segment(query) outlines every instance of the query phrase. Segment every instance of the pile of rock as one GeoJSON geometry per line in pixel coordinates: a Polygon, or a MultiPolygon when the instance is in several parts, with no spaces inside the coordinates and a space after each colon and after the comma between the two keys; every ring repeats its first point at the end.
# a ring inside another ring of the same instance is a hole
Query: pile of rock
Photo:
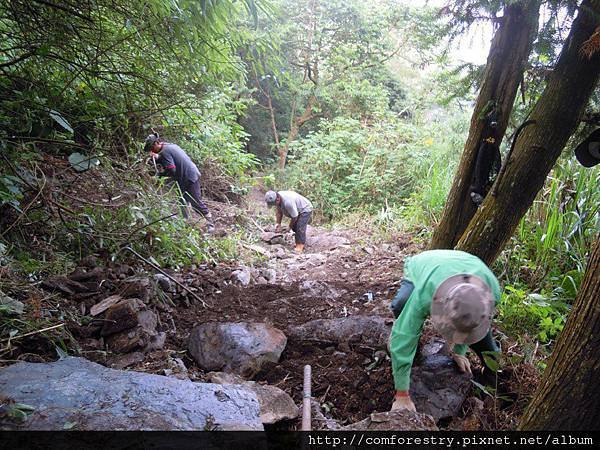
{"type": "Polygon", "coordinates": [[[135,298],[120,299],[117,295],[108,298],[91,308],[98,314],[108,303],[116,302],[105,310],[103,320],[104,324],[100,332],[109,350],[118,353],[126,353],[136,350],[148,351],[162,348],[167,335],[163,332],[157,332],[157,317],[155,313],[147,308],[146,304],[139,299],[135,298]]]}
{"type": "Polygon", "coordinates": [[[133,268],[124,264],[107,270],[98,266],[96,259],[88,258],[69,276],[58,276],[47,279],[41,285],[50,292],[57,292],[78,303],[80,312],[95,319],[85,327],[74,324],[68,325],[74,334],[87,339],[91,346],[99,348],[103,347],[115,353],[126,353],[134,351],[149,351],[162,348],[166,338],[166,333],[157,331],[158,317],[149,307],[156,295],[151,280],[143,277],[136,278],[133,268]]]}
{"type": "Polygon", "coordinates": [[[253,268],[245,266],[242,266],[231,273],[231,281],[242,286],[247,286],[251,284],[263,285],[276,283],[277,273],[275,269],[269,268],[253,268]]]}

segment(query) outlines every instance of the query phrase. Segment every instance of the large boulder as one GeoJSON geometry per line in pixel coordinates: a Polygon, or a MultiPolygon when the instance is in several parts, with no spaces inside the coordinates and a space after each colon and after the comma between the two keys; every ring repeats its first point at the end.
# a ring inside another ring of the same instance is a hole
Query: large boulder
{"type": "Polygon", "coordinates": [[[450,418],[458,414],[461,406],[469,393],[471,386],[471,374],[460,373],[451,357],[441,353],[437,353],[421,357],[417,365],[413,366],[411,373],[410,395],[418,411],[433,416],[437,423],[440,419],[450,418]]]}
{"type": "Polygon", "coordinates": [[[417,413],[405,410],[396,410],[394,411],[377,413],[373,413],[365,419],[359,422],[347,426],[341,429],[347,431],[353,430],[370,431],[383,431],[387,430],[402,431],[439,431],[433,418],[429,415],[417,412],[417,413]]]}
{"type": "Polygon", "coordinates": [[[288,334],[291,339],[310,342],[310,341],[323,342],[335,344],[360,344],[379,349],[386,349],[393,323],[393,319],[376,316],[349,316],[351,317],[332,319],[320,319],[308,322],[302,325],[294,327],[290,327],[288,334]]]}
{"type": "MultiPolygon", "coordinates": [[[[31,414],[22,422],[14,422],[6,418],[6,414],[0,414],[0,428],[7,429],[40,430],[61,430],[65,428],[83,430],[194,430],[216,429],[231,430],[263,430],[259,415],[259,404],[254,392],[240,386],[202,383],[192,383],[158,375],[110,369],[81,358],[70,357],[52,363],[40,364],[22,362],[0,370],[0,395],[5,399],[33,407],[31,414]]],[[[3,402],[6,408],[10,408],[10,403],[3,402]]]]}
{"type": "Polygon", "coordinates": [[[237,375],[228,373],[218,372],[211,372],[208,376],[209,381],[213,383],[231,385],[229,384],[243,385],[256,393],[260,406],[260,417],[263,424],[273,424],[280,421],[298,418],[299,410],[291,397],[284,391],[274,386],[260,384],[253,381],[247,381],[237,375]]]}
{"type": "Polygon", "coordinates": [[[232,372],[251,379],[268,362],[277,363],[287,343],[287,338],[281,331],[267,324],[261,323],[213,323],[201,324],[193,329],[190,336],[188,348],[192,356],[201,368],[207,371],[215,371],[232,372]]]}

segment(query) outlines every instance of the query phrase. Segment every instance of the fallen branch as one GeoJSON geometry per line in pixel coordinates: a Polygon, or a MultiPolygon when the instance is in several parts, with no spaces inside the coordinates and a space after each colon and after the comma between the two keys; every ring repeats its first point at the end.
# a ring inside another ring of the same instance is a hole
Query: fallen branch
{"type": "Polygon", "coordinates": [[[130,232],[125,241],[129,241],[131,237],[132,236],[136,233],[154,224],[159,222],[170,218],[177,215],[179,213],[174,213],[167,216],[162,217],[156,220],[144,225],[134,229],[134,230],[130,232]]]}
{"type": "Polygon", "coordinates": [[[64,326],[66,324],[63,323],[56,325],[38,330],[21,335],[12,337],[6,338],[0,341],[1,342],[13,341],[17,339],[33,335],[59,328],[64,326]]]}
{"type": "Polygon", "coordinates": [[[186,286],[181,283],[173,277],[164,271],[159,267],[139,254],[129,246],[127,246],[122,249],[128,250],[141,260],[150,266],[164,275],[172,281],[190,294],[201,303],[206,309],[208,306],[197,294],[192,291],[186,286]]]}
{"type": "Polygon", "coordinates": [[[248,217],[249,220],[263,233],[265,233],[265,231],[252,217],[248,217]]]}
{"type": "Polygon", "coordinates": [[[251,250],[264,256],[269,257],[270,257],[270,252],[267,250],[257,245],[251,245],[241,242],[241,246],[249,250],[251,250]]]}

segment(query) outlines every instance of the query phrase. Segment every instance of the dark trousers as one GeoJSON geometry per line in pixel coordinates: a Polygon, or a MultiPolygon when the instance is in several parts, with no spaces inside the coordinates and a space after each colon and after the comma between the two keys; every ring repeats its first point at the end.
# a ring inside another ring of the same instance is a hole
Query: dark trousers
{"type": "Polygon", "coordinates": [[[181,200],[182,206],[182,210],[184,217],[188,218],[186,207],[186,203],[189,201],[191,204],[193,209],[200,214],[205,217],[210,213],[207,207],[201,199],[200,178],[194,182],[188,182],[183,186],[179,185],[183,196],[181,200]]]}
{"type": "Polygon", "coordinates": [[[302,212],[298,217],[292,228],[295,234],[295,244],[306,244],[306,232],[307,226],[311,219],[312,212],[302,212]]]}
{"type": "Polygon", "coordinates": [[[476,163],[472,183],[470,187],[470,192],[474,192],[484,197],[486,195],[492,175],[499,172],[501,163],[501,157],[497,145],[484,142],[480,145],[476,159],[476,163]]]}
{"type": "MultiPolygon", "coordinates": [[[[402,280],[399,288],[390,306],[395,318],[397,319],[402,311],[414,289],[414,284],[410,281],[405,279],[402,280]]],[[[498,346],[492,337],[491,328],[483,339],[469,346],[478,356],[484,368],[487,368],[483,356],[483,352],[499,352],[500,350],[498,346]]]]}

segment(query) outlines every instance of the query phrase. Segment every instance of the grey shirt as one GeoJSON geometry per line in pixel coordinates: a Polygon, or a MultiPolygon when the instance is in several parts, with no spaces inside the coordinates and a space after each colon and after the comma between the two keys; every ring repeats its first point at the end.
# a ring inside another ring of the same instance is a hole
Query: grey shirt
{"type": "Polygon", "coordinates": [[[301,195],[293,191],[279,191],[278,193],[282,199],[281,206],[281,210],[284,215],[290,218],[295,218],[304,213],[311,212],[313,207],[311,203],[308,199],[301,195]]]}
{"type": "Polygon", "coordinates": [[[178,145],[169,143],[164,143],[159,154],[157,161],[159,163],[166,169],[175,169],[175,179],[183,190],[187,184],[195,182],[199,179],[200,173],[197,167],[186,153],[178,145]]]}

